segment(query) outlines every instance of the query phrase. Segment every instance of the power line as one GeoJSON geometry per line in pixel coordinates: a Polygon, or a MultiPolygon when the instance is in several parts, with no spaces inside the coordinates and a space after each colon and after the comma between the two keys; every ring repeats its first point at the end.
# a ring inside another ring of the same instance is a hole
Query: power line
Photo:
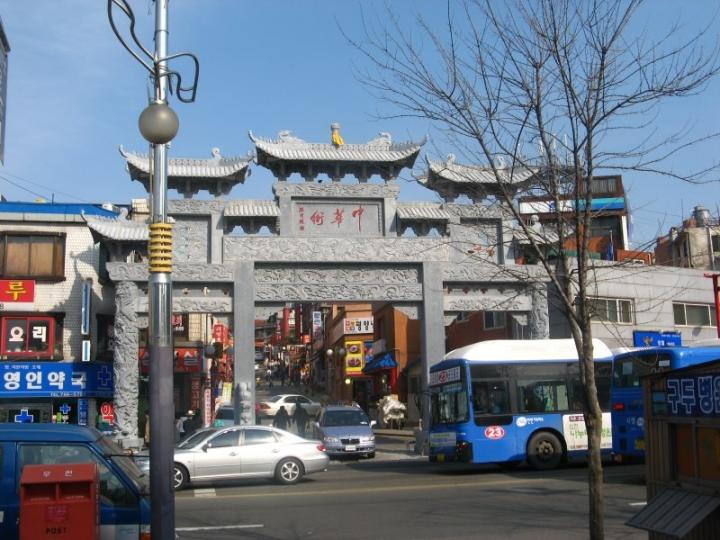
{"type": "MultiPolygon", "coordinates": [[[[48,190],[52,194],[58,193],[59,194],[64,195],[78,201],[85,203],[91,204],[93,203],[66,192],[61,191],[39,183],[31,181],[17,175],[6,172],[6,174],[23,182],[48,190]]],[[[41,197],[46,198],[46,197],[30,190],[14,182],[0,173],[0,178],[17,187],[35,195],[41,197]]]]}
{"type": "Polygon", "coordinates": [[[45,198],[45,196],[36,192],[33,191],[11,180],[4,176],[0,175],[0,179],[2,179],[14,186],[31,194],[41,198],[45,198]]]}

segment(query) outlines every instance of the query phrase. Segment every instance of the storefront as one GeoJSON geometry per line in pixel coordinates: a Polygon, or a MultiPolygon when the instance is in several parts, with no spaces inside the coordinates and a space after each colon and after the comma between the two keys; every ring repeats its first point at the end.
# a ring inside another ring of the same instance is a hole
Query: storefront
{"type": "Polygon", "coordinates": [[[87,425],[94,425],[101,404],[111,402],[113,395],[113,369],[111,364],[102,362],[61,362],[9,361],[0,363],[0,422],[47,423],[54,422],[87,425]]]}

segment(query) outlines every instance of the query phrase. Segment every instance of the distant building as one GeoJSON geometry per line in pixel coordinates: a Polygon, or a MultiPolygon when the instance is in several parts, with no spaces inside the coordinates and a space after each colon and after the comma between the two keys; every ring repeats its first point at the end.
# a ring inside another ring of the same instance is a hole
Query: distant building
{"type": "Polygon", "coordinates": [[[694,208],[692,216],[683,222],[680,227],[671,227],[668,235],[660,237],[656,240],[655,254],[656,264],[660,265],[709,270],[717,270],[720,266],[720,222],[717,217],[712,217],[709,211],[702,206],[698,205],[694,208]]]}
{"type": "MultiPolygon", "coordinates": [[[[592,201],[590,210],[592,214],[590,245],[591,258],[610,260],[619,260],[618,254],[622,250],[629,250],[628,207],[621,175],[593,177],[591,181],[592,201]]],[[[555,229],[557,225],[556,204],[546,196],[524,196],[518,198],[518,209],[526,224],[536,229],[544,230],[549,240],[557,240],[557,234],[549,233],[545,229],[555,229]]],[[[534,258],[531,251],[522,247],[529,247],[529,242],[516,237],[518,248],[516,260],[521,263],[534,263],[534,258]]],[[[568,213],[568,221],[575,210],[573,201],[569,196],[560,203],[560,213],[568,213]]],[[[571,250],[575,249],[573,238],[565,242],[565,248],[571,250]]]]}

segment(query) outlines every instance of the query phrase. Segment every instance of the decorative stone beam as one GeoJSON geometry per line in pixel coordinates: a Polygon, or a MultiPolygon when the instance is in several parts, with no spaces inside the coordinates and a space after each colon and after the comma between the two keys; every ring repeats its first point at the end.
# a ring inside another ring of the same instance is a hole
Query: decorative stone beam
{"type": "Polygon", "coordinates": [[[445,296],[443,300],[445,312],[464,312],[487,311],[530,311],[532,307],[531,297],[525,295],[512,297],[483,295],[484,296],[445,296]]]}

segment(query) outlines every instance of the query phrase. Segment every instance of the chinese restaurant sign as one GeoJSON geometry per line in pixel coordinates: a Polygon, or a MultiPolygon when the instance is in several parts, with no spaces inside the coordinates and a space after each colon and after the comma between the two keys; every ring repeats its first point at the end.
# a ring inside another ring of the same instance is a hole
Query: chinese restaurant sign
{"type": "Polygon", "coordinates": [[[374,333],[374,320],[371,316],[366,318],[347,318],[343,320],[344,330],[344,334],[370,334],[374,333]]]}
{"type": "Polygon", "coordinates": [[[362,341],[348,341],[345,343],[346,353],[345,361],[346,365],[346,375],[361,375],[364,364],[364,349],[362,341]]]}
{"type": "MultiPolygon", "coordinates": [[[[203,354],[201,348],[189,347],[174,347],[174,373],[192,373],[202,371],[203,354]]],[[[138,352],[139,356],[139,361],[141,373],[145,374],[149,373],[150,359],[149,348],[144,347],[140,347],[138,352]]]]}
{"type": "Polygon", "coordinates": [[[34,308],[35,286],[35,280],[0,280],[0,310],[16,310],[34,308]]]}
{"type": "Polygon", "coordinates": [[[355,237],[380,237],[383,233],[382,211],[379,201],[361,201],[333,200],[325,202],[310,202],[294,201],[293,209],[294,231],[300,236],[332,236],[355,237]]]}

